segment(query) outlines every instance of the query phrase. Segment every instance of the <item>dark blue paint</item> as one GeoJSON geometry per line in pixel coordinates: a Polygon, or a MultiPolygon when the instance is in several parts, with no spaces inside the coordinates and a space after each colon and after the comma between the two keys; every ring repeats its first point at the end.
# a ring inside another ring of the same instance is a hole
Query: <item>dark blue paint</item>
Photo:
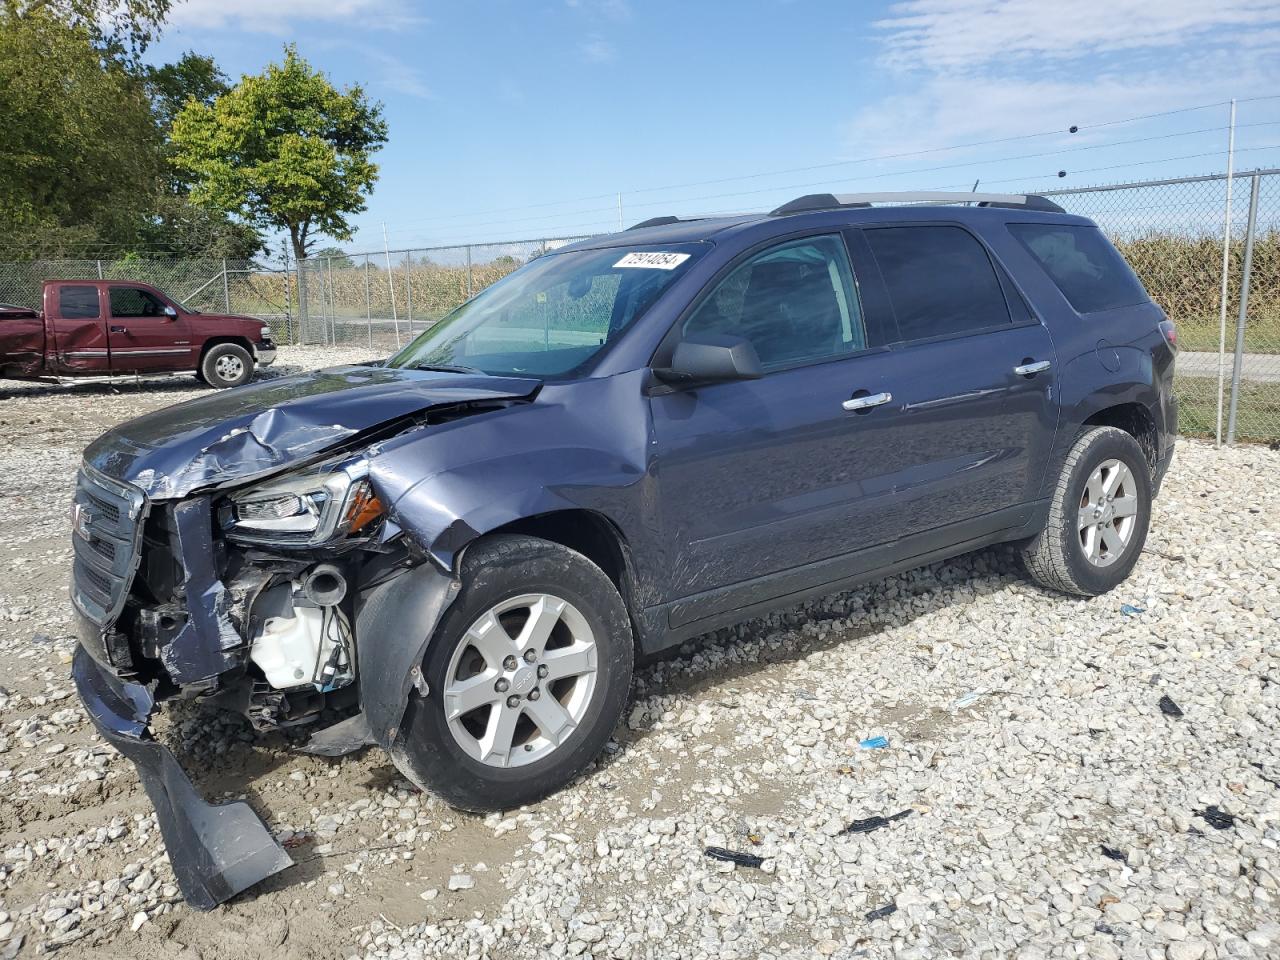
{"type": "Polygon", "coordinates": [[[627,593],[643,646],[655,650],[696,630],[918,560],[1030,534],[1043,523],[1050,486],[1074,434],[1088,418],[1116,404],[1138,404],[1150,411],[1159,429],[1157,457],[1162,472],[1172,448],[1176,411],[1170,392],[1174,355],[1156,326],[1164,315],[1151,303],[1081,317],[1006,227],[1007,222],[1089,222],[1061,214],[991,208],[929,207],[838,210],[788,216],[739,217],[647,228],[581,243],[574,248],[704,241],[712,248],[579,378],[545,381],[351,366],[232,391],[148,415],[105,435],[86,454],[102,472],[143,485],[158,499],[242,484],[341,445],[355,446],[374,429],[427,411],[487,399],[514,402],[387,438],[370,458],[370,479],[396,524],[448,571],[469,542],[516,520],[561,511],[591,511],[617,533],[627,563],[627,593]],[[649,372],[669,360],[673,329],[701,293],[745,255],[788,237],[845,231],[874,348],[848,358],[775,372],[757,380],[673,390],[649,372]],[[959,224],[979,238],[996,262],[1015,321],[985,332],[903,345],[877,270],[859,238],[860,227],[893,223],[959,224]],[[863,413],[844,412],[840,404],[858,391],[893,393],[892,402],[863,413]],[[1051,370],[1030,378],[1016,376],[1012,367],[1029,360],[1052,360],[1051,370]],[[1104,338],[1120,367],[1109,371],[1098,355],[1104,338]]]}

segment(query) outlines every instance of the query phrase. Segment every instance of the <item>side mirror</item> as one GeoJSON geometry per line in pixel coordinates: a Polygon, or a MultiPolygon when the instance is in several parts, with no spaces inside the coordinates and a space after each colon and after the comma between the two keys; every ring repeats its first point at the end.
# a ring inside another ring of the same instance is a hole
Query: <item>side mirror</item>
{"type": "Polygon", "coordinates": [[[716,334],[700,334],[681,341],[675,348],[670,367],[654,369],[654,376],[669,384],[711,383],[761,378],[764,374],[757,353],[749,340],[737,336],[716,334]]]}
{"type": "Polygon", "coordinates": [[[178,315],[176,309],[170,305],[166,305],[163,309],[163,314],[171,319],[176,319],[178,315]]]}

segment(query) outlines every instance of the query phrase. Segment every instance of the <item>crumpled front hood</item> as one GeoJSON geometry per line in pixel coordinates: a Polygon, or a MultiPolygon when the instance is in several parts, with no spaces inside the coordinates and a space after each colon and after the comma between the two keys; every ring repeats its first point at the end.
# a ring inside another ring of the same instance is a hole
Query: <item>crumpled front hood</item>
{"type": "Polygon", "coordinates": [[[532,396],[541,384],[538,380],[366,366],[343,366],[247,385],[164,408],[125,423],[99,437],[85,451],[85,461],[106,476],[138,485],[152,499],[182,498],[196,490],[253,478],[324,451],[363,431],[430,408],[474,401],[517,399],[532,396]]]}

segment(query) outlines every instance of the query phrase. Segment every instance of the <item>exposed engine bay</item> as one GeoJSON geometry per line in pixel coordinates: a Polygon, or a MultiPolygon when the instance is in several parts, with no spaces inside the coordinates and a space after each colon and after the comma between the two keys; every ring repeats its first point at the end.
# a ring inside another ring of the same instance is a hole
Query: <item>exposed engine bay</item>
{"type": "MultiPolygon", "coordinates": [[[[427,692],[415,667],[457,583],[451,568],[405,531],[371,479],[369,465],[384,447],[454,420],[501,409],[518,400],[509,396],[486,398],[482,396],[393,418],[361,431],[328,426],[329,444],[305,457],[291,452],[320,446],[320,427],[286,424],[279,409],[259,415],[255,447],[270,452],[256,459],[213,454],[219,446],[241,452],[252,427],[227,431],[202,451],[203,475],[188,461],[183,488],[147,467],[147,448],[110,434],[103,438],[104,455],[91,447],[78,479],[73,514],[75,556],[72,592],[81,642],[73,667],[78,689],[100,733],[134,761],[157,811],[176,875],[189,903],[206,910],[292,863],[247,803],[209,804],[198,796],[173,756],[149,733],[150,716],[165,698],[203,699],[246,716],[257,730],[297,731],[301,749],[334,756],[377,743],[411,780],[414,766],[398,729],[411,695],[427,692]],[[134,459],[129,470],[119,464],[122,453],[134,459]]],[[[359,379],[379,379],[377,370],[360,372],[359,379]]],[[[404,402],[407,391],[400,385],[395,401],[404,402]]]]}

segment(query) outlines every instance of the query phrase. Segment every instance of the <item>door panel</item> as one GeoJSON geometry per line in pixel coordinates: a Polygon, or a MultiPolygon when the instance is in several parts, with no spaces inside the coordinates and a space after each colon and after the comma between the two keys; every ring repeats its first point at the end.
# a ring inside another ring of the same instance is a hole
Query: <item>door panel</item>
{"type": "Polygon", "coordinates": [[[112,284],[108,291],[110,310],[108,330],[113,370],[119,372],[151,372],[190,368],[194,364],[188,334],[188,321],[182,313],[172,318],[163,312],[167,304],[146,288],[112,284]]]}
{"type": "Polygon", "coordinates": [[[893,469],[898,536],[909,536],[952,524],[969,523],[964,540],[990,532],[990,524],[1008,525],[1007,516],[996,517],[996,512],[1032,502],[1037,495],[1056,427],[1057,404],[1052,369],[1029,377],[1017,375],[1012,369],[1028,360],[1054,362],[1054,351],[1048,332],[1040,324],[1030,324],[949,340],[895,347],[882,362],[885,389],[894,395],[893,409],[886,411],[885,422],[896,440],[888,461],[893,469]]]}
{"type": "Polygon", "coordinates": [[[102,292],[95,284],[61,284],[52,296],[51,316],[46,318],[55,342],[57,371],[67,373],[109,373],[109,349],[104,320],[105,305],[102,301],[102,292]]]}
{"type": "Polygon", "coordinates": [[[888,509],[894,482],[884,471],[885,458],[897,445],[877,409],[864,415],[845,411],[841,405],[859,388],[875,393],[882,387],[879,366],[884,354],[872,353],[844,360],[781,371],[759,380],[723,384],[651,397],[664,538],[672,558],[670,598],[683,597],[771,574],[892,538],[895,525],[888,509]]]}

